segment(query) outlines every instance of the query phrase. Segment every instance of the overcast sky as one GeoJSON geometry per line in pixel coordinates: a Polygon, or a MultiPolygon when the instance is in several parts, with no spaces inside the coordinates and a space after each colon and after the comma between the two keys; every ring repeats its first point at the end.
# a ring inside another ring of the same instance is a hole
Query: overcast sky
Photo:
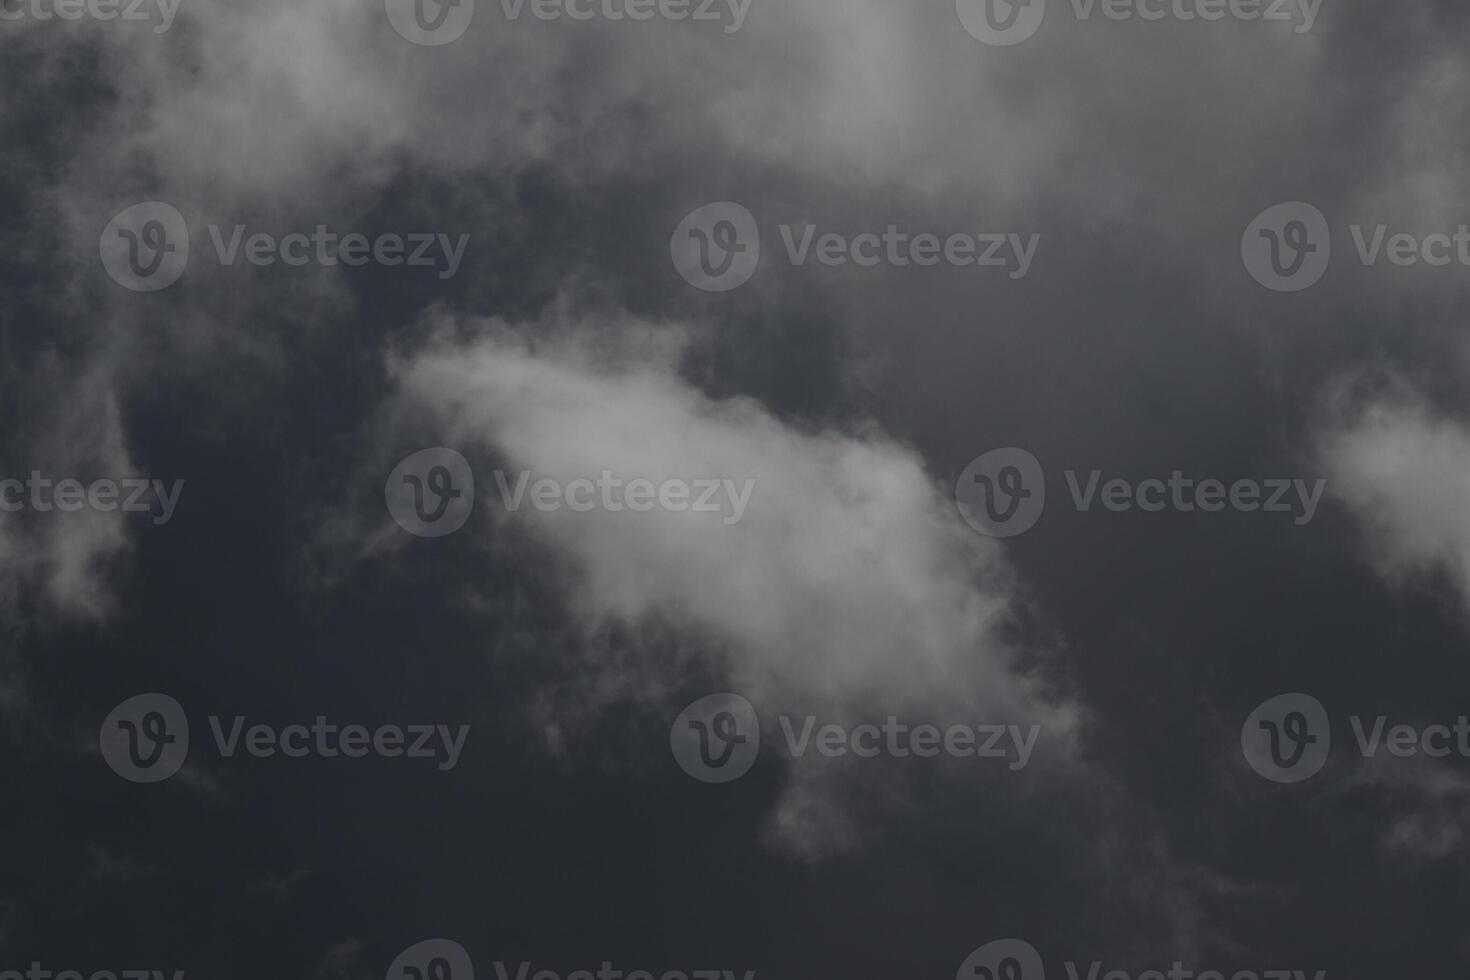
{"type": "Polygon", "coordinates": [[[0,980],[122,980],[128,970],[193,980],[567,980],[580,970],[687,980],[709,970],[764,980],[1133,980],[1142,976],[1462,977],[1470,959],[1470,233],[1470,7],[1448,0],[457,0],[0,0],[0,767],[7,798],[0,877],[0,980]]]}

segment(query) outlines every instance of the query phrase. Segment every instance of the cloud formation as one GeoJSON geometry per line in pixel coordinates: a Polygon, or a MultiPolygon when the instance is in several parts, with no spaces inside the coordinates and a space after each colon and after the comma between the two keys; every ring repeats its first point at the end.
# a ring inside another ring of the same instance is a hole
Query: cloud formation
{"type": "MultiPolygon", "coordinates": [[[[395,365],[400,399],[435,416],[447,445],[489,448],[511,473],[524,469],[564,485],[609,471],[621,480],[722,479],[754,483],[748,508],[735,525],[717,515],[663,510],[635,513],[597,506],[585,513],[505,508],[505,489],[480,474],[478,506],[494,515],[489,522],[522,521],[574,570],[565,590],[573,607],[593,624],[611,619],[631,626],[656,617],[684,629],[695,658],[765,711],[820,712],[832,720],[880,720],[891,713],[921,722],[1036,722],[1045,724],[1048,743],[1068,738],[1071,709],[1048,702],[1036,683],[1024,677],[1004,630],[1014,581],[1000,543],[969,532],[914,452],[872,429],[804,430],[779,420],[750,398],[712,399],[678,375],[678,342],[639,324],[610,327],[621,337],[592,339],[593,324],[533,343],[493,323],[468,341],[442,339],[395,365]]],[[[802,776],[802,761],[776,826],[792,837],[805,837],[810,820],[828,829],[846,817],[823,787],[831,774],[802,776]]],[[[655,700],[679,681],[665,675],[641,695],[655,700]]],[[[596,673],[595,660],[576,668],[596,673]]]]}
{"type": "Polygon", "coordinates": [[[1323,452],[1335,494],[1346,502],[1365,530],[1370,556],[1377,568],[1391,579],[1402,581],[1406,574],[1441,571],[1459,590],[1470,610],[1470,428],[1434,409],[1418,395],[1402,393],[1370,404],[1340,419],[1323,438],[1323,452]]]}

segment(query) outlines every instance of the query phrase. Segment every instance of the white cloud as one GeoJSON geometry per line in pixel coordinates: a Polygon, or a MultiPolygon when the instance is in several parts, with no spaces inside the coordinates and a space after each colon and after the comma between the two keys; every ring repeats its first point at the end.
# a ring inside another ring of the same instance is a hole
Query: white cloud
{"type": "MultiPolygon", "coordinates": [[[[876,432],[804,431],[781,421],[749,399],[712,400],[680,377],[674,367],[675,347],[634,327],[627,343],[588,342],[586,330],[569,339],[528,343],[494,326],[471,341],[444,340],[395,365],[402,402],[436,415],[445,444],[489,448],[514,468],[565,482],[610,470],[621,479],[754,479],[756,488],[742,521],[732,526],[712,514],[541,511],[506,512],[490,475],[479,474],[477,508],[528,528],[576,571],[567,588],[569,603],[591,623],[611,620],[633,625],[653,616],[685,631],[694,656],[766,712],[820,712],[829,720],[899,716],[932,723],[1026,721],[1044,724],[1048,742],[1065,741],[1071,725],[1068,709],[1047,705],[1030,682],[1019,676],[1000,630],[1010,597],[1010,573],[1000,543],[974,535],[958,520],[950,497],[929,478],[915,453],[876,432]]],[[[798,761],[774,828],[789,845],[854,834],[835,787],[853,785],[798,761]]],[[[657,701],[679,678],[663,675],[632,694],[657,701]]],[[[578,668],[596,674],[594,657],[578,668]]]]}
{"type": "MultiPolygon", "coordinates": [[[[115,604],[110,579],[111,563],[126,553],[131,541],[127,526],[129,516],[121,511],[101,512],[89,508],[70,513],[24,511],[4,517],[8,529],[0,532],[0,604],[28,586],[37,588],[52,612],[81,619],[98,619],[110,612],[115,604]]],[[[74,381],[63,380],[65,369],[53,364],[37,379],[51,382],[39,385],[46,403],[33,417],[33,435],[14,459],[19,470],[3,475],[24,482],[33,470],[54,483],[61,479],[124,479],[136,474],[126,447],[120,413],[112,380],[104,370],[82,368],[74,381]]]]}
{"type": "Polygon", "coordinates": [[[1408,395],[1374,403],[1359,413],[1342,419],[1323,438],[1322,449],[1334,494],[1345,501],[1364,526],[1373,560],[1385,575],[1397,579],[1408,573],[1440,569],[1458,586],[1470,608],[1470,428],[1434,413],[1426,404],[1408,395]]]}
{"type": "MultiPolygon", "coordinates": [[[[1313,99],[1321,46],[1315,37],[1284,34],[1269,25],[1117,25],[1058,16],[1022,50],[998,52],[965,33],[951,3],[917,7],[872,0],[815,0],[800,4],[756,2],[740,33],[725,35],[717,25],[505,20],[499,2],[480,3],[469,34],[445,48],[416,48],[391,31],[381,3],[189,0],[168,36],[144,30],[101,33],[121,102],[70,180],[84,188],[104,174],[113,193],[124,191],[124,173],[171,196],[176,205],[331,206],[366,201],[406,163],[428,173],[493,176],[544,163],[573,178],[619,176],[696,162],[715,200],[755,162],[857,192],[883,187],[921,193],[961,217],[991,219],[1026,202],[1060,195],[1070,206],[1140,216],[1159,207],[1140,201],[1178,192],[1135,170],[1136,158],[1166,151],[1176,158],[1157,171],[1206,170],[1260,132],[1290,134],[1313,99]],[[1162,115],[1179,121],[1161,142],[1154,124],[1162,115]],[[1189,86],[1159,86],[1171,71],[1189,74],[1189,86]],[[1111,130],[1080,141],[1104,117],[1111,130]],[[1175,42],[1161,50],[1156,39],[1171,30],[1175,42]]],[[[1198,223],[1198,201],[1179,202],[1181,224],[1198,223]]]]}

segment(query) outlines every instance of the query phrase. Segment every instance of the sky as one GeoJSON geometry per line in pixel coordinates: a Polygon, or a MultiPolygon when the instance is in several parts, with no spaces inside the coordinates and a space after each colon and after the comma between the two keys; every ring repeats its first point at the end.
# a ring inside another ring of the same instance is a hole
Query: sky
{"type": "Polygon", "coordinates": [[[1087,980],[1458,977],[1470,963],[1470,698],[1470,143],[1470,8],[1444,0],[377,0],[0,0],[0,770],[10,803],[0,810],[0,980],[697,980],[1087,980]]]}

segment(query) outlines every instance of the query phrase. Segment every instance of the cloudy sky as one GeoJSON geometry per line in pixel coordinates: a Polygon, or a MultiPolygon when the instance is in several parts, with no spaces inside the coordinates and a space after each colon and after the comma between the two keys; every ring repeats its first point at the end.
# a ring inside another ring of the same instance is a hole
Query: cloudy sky
{"type": "Polygon", "coordinates": [[[457,0],[0,0],[0,765],[7,791],[0,882],[0,980],[121,980],[128,970],[196,980],[563,980],[607,966],[629,980],[723,974],[772,980],[1193,976],[1455,977],[1470,959],[1470,356],[1470,8],[1451,0],[457,0]]]}

